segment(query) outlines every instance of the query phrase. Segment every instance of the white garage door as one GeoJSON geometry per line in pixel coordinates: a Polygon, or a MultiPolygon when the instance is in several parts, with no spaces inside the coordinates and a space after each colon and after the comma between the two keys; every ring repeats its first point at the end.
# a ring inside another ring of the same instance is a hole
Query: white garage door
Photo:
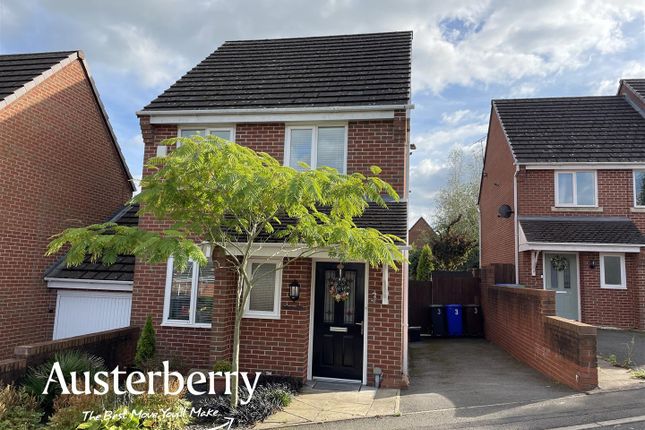
{"type": "Polygon", "coordinates": [[[58,290],[56,312],[53,337],[54,340],[114,329],[130,326],[131,292],[76,291],[66,290],[58,290]]]}

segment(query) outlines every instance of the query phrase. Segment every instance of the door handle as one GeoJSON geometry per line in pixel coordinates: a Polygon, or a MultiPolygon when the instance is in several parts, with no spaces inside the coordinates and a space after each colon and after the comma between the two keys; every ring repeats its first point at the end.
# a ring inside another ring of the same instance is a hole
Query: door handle
{"type": "Polygon", "coordinates": [[[355,323],[355,325],[359,325],[361,328],[361,335],[363,335],[364,334],[363,321],[355,323]]]}

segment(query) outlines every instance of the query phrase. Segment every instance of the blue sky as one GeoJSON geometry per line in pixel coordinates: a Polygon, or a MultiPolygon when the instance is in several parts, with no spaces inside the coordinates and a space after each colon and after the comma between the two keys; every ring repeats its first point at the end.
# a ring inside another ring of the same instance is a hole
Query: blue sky
{"type": "Polygon", "coordinates": [[[131,170],[135,176],[140,177],[143,148],[136,112],[226,40],[322,35],[400,30],[414,30],[412,138],[418,149],[412,156],[410,210],[410,222],[422,214],[432,221],[436,192],[445,183],[447,155],[454,146],[472,150],[474,141],[485,137],[491,98],[540,97],[579,95],[614,95],[620,78],[645,77],[645,0],[440,1],[428,0],[324,0],[317,1],[287,0],[222,1],[118,0],[105,1],[85,0],[0,0],[0,53],[34,52],[81,49],[85,51],[93,75],[131,170]]]}

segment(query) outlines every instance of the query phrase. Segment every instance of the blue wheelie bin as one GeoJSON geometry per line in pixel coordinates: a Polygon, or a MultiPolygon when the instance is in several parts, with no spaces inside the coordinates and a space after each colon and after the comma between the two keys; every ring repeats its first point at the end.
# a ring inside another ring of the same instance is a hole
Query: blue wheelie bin
{"type": "Polygon", "coordinates": [[[463,326],[462,309],[462,305],[458,304],[450,304],[445,306],[446,312],[446,316],[449,336],[463,336],[463,326]]]}

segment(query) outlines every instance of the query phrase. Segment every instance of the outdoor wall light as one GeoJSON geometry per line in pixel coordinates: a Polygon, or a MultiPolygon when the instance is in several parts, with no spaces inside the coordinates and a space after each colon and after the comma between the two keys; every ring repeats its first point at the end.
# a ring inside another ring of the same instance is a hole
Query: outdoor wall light
{"type": "Polygon", "coordinates": [[[591,259],[589,263],[589,268],[591,269],[595,269],[597,264],[595,260],[593,259],[591,259]]]}
{"type": "Polygon", "coordinates": [[[289,285],[289,296],[291,300],[295,302],[299,299],[300,293],[300,285],[298,281],[294,280],[289,285]]]}

